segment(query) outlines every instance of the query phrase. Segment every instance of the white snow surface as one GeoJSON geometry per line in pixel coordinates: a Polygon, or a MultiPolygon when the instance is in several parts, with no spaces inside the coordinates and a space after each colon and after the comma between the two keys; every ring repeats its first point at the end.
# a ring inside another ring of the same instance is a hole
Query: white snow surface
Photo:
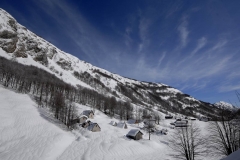
{"type": "MultiPolygon", "coordinates": [[[[169,154],[173,152],[168,146],[169,137],[173,134],[175,129],[170,129],[170,123],[175,120],[162,120],[157,127],[158,131],[164,129],[168,129],[168,135],[163,135],[158,132],[152,133],[150,142],[148,139],[148,133],[144,130],[141,129],[144,123],[136,124],[127,123],[128,127],[127,129],[117,127],[110,124],[111,121],[120,122],[118,119],[110,118],[96,109],[94,119],[90,119],[93,123],[97,123],[101,128],[101,132],[92,132],[86,129],[80,127],[74,131],[69,131],[59,124],[61,123],[52,118],[46,109],[38,108],[34,101],[27,95],[18,93],[4,88],[0,85],[0,99],[1,103],[0,108],[0,117],[1,121],[0,126],[0,159],[3,160],[41,160],[90,160],[123,160],[127,159],[136,160],[154,160],[159,159],[164,160],[168,160],[172,159],[169,154]],[[144,134],[142,139],[138,141],[132,140],[126,137],[126,135],[131,129],[139,130],[144,134]]],[[[202,135],[207,135],[206,128],[209,124],[205,122],[197,121],[196,122],[202,130],[202,135]]],[[[92,109],[89,107],[84,105],[76,104],[79,115],[85,110],[92,109]]],[[[214,157],[201,157],[201,159],[212,160],[221,159],[214,157]]]]}
{"type": "Polygon", "coordinates": [[[0,117],[1,121],[0,126],[0,160],[34,160],[52,160],[57,158],[72,142],[75,138],[72,134],[63,130],[42,117],[40,112],[34,103],[28,95],[20,94],[6,89],[0,86],[0,117]]]}

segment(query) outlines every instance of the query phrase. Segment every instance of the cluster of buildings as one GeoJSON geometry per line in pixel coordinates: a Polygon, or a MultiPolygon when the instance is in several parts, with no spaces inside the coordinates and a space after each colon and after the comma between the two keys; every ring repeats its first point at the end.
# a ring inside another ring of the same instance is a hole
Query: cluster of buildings
{"type": "MultiPolygon", "coordinates": [[[[138,140],[142,139],[142,137],[143,133],[138,129],[131,129],[126,136],[127,137],[131,139],[138,140]]],[[[126,123],[124,122],[118,122],[118,123],[114,121],[112,121],[111,120],[110,125],[124,129],[127,129],[128,127],[126,123]]]]}
{"type": "Polygon", "coordinates": [[[89,120],[87,119],[94,119],[94,112],[91,110],[85,110],[80,117],[73,120],[72,123],[73,124],[79,123],[83,128],[87,128],[88,130],[93,132],[97,132],[101,131],[101,130],[100,126],[96,123],[92,122],[89,120]]]}
{"type": "MultiPolygon", "coordinates": [[[[81,115],[81,116],[76,119],[75,119],[73,123],[79,123],[81,127],[88,129],[89,131],[96,132],[100,132],[101,130],[101,128],[98,123],[93,122],[89,119],[94,119],[94,114],[93,110],[84,110],[81,115]]],[[[138,129],[132,129],[126,134],[126,138],[127,137],[131,139],[138,140],[142,139],[143,133],[143,132],[138,129]]],[[[126,122],[120,122],[112,121],[111,120],[110,125],[120,128],[124,129],[128,129],[128,126],[126,122]]],[[[154,119],[150,118],[148,119],[143,121],[144,125],[144,127],[149,126],[153,126],[151,127],[155,128],[155,124],[158,122],[154,119]]],[[[167,131],[163,131],[163,134],[167,134],[167,131]]]]}

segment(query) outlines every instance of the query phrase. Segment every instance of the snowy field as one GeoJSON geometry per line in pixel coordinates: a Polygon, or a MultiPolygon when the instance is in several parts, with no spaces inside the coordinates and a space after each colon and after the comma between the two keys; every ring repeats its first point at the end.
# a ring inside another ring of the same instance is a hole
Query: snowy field
{"type": "MultiPolygon", "coordinates": [[[[101,132],[91,132],[80,127],[79,130],[69,131],[62,125],[46,113],[44,109],[39,109],[33,100],[28,95],[20,94],[0,86],[0,117],[1,121],[0,126],[0,160],[7,160],[67,160],[126,160],[154,160],[158,159],[165,160],[173,159],[169,155],[172,151],[168,146],[168,139],[175,129],[170,129],[169,123],[174,120],[163,120],[158,128],[160,129],[164,128],[169,130],[169,135],[156,134],[151,135],[151,141],[148,140],[148,134],[143,131],[144,135],[142,140],[136,141],[128,139],[126,135],[130,129],[140,128],[141,125],[127,123],[129,129],[124,129],[112,126],[109,123],[114,120],[114,121],[118,122],[118,120],[110,118],[98,111],[95,112],[95,118],[90,121],[97,122],[101,128],[101,132]]],[[[208,123],[197,121],[195,122],[200,126],[203,134],[206,128],[208,123]]],[[[79,113],[90,108],[82,105],[77,105],[79,113]]],[[[208,157],[202,157],[202,159],[211,160],[215,160],[218,158],[208,157]]]]}
{"type": "Polygon", "coordinates": [[[34,160],[41,159],[50,160],[55,159],[74,141],[75,137],[70,133],[65,131],[42,117],[41,114],[36,105],[30,98],[28,95],[20,94],[14,92],[4,88],[0,85],[0,117],[1,121],[0,126],[0,160],[34,160]]]}

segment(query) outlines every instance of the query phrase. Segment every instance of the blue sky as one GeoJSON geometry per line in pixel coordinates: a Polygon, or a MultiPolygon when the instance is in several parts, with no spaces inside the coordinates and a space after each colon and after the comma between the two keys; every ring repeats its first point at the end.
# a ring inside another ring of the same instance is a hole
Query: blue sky
{"type": "Polygon", "coordinates": [[[49,41],[62,50],[76,56],[80,59],[91,63],[96,66],[103,68],[123,76],[139,80],[164,83],[174,87],[201,100],[213,103],[222,100],[233,103],[239,104],[234,91],[240,91],[240,0],[201,0],[197,1],[187,0],[134,0],[107,0],[103,1],[95,0],[81,0],[77,1],[49,0],[34,1],[22,0],[14,1],[10,0],[4,1],[0,1],[0,7],[4,9],[15,17],[17,21],[38,35],[49,41]]]}

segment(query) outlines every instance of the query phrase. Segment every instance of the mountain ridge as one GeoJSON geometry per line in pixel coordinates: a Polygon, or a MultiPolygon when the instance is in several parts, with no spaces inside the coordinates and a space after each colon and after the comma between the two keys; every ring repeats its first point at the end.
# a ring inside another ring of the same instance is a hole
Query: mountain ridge
{"type": "Polygon", "coordinates": [[[179,90],[165,84],[149,82],[145,82],[123,77],[117,74],[112,73],[104,69],[94,66],[87,62],[80,60],[76,57],[59,49],[49,42],[38,36],[20,24],[8,13],[0,8],[0,56],[10,59],[14,59],[20,63],[27,65],[33,65],[52,73],[64,81],[72,85],[85,87],[96,91],[106,96],[113,96],[119,99],[143,106],[149,109],[154,109],[169,112],[167,111],[185,112],[185,114],[194,115],[202,115],[214,116],[215,112],[214,110],[219,109],[212,104],[200,101],[184,93],[179,90]]]}
{"type": "Polygon", "coordinates": [[[235,110],[236,108],[236,107],[229,103],[223,101],[219,101],[219,102],[214,103],[214,107],[215,106],[219,108],[230,110],[235,110]]]}

